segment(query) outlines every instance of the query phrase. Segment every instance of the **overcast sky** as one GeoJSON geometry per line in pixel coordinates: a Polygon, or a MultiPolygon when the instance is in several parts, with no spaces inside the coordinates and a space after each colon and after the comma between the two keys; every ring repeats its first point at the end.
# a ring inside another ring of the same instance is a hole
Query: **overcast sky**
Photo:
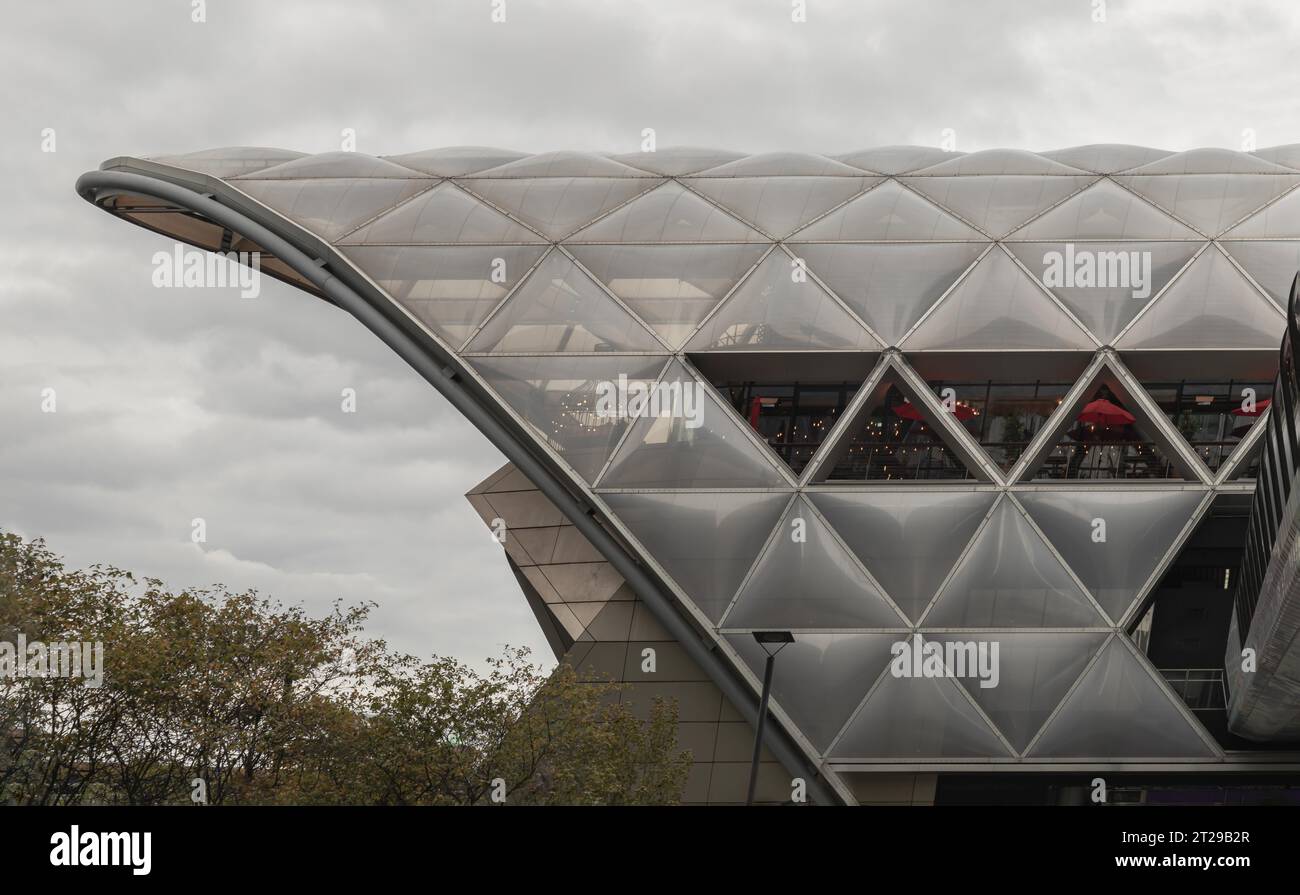
{"type": "Polygon", "coordinates": [[[550,655],[497,547],[461,495],[504,461],[488,442],[362,327],[344,314],[266,277],[258,300],[215,290],[159,290],[150,285],[151,257],[166,241],[94,210],[73,193],[75,177],[111,156],[169,154],[228,145],[274,146],[310,152],[337,150],[343,128],[356,129],[358,150],[376,155],[467,143],[522,150],[635,151],[643,128],[655,128],[659,144],[838,153],[887,143],[937,144],[950,128],[961,151],[1007,146],[1040,151],[1093,142],[1127,142],[1178,150],[1200,146],[1239,147],[1248,128],[1262,146],[1300,142],[1300,3],[1111,0],[1103,23],[1093,22],[1095,0],[807,2],[807,23],[792,24],[790,0],[562,2],[506,0],[506,23],[492,24],[493,0],[410,3],[208,1],[205,24],[192,22],[190,1],[113,2],[9,4],[0,36],[0,130],[8,205],[0,229],[0,528],[42,538],[74,564],[113,563],[182,587],[221,581],[325,612],[332,600],[378,602],[369,630],[408,652],[451,654],[476,663],[508,642],[550,655]],[[206,519],[208,540],[201,550],[189,538],[193,517],[206,519]],[[358,413],[338,412],[343,387],[358,390],[358,413]],[[56,389],[57,413],[41,413],[41,392],[56,389]],[[56,130],[56,153],[41,152],[42,129],[56,130]]]}

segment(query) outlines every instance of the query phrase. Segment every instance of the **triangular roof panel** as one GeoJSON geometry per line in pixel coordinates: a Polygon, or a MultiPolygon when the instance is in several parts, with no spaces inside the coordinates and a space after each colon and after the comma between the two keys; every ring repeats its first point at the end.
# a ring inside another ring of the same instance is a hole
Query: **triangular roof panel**
{"type": "Polygon", "coordinates": [[[951,240],[984,241],[986,237],[916,193],[890,180],[873,189],[794,234],[789,240],[801,242],[874,241],[946,241],[951,240]]]}
{"type": "Polygon", "coordinates": [[[426,190],[433,184],[432,180],[408,179],[332,178],[309,180],[241,180],[237,182],[239,189],[328,242],[332,242],[348,232],[426,190]]]}
{"type": "Polygon", "coordinates": [[[1210,237],[1215,237],[1253,212],[1277,198],[1300,183],[1300,173],[1263,176],[1250,174],[1128,175],[1117,175],[1116,180],[1210,237]]]}
{"type": "Polygon", "coordinates": [[[1094,350],[1095,344],[1004,251],[996,248],[986,255],[904,342],[905,350],[1094,350]]]}
{"type": "Polygon", "coordinates": [[[778,525],[769,544],[721,625],[727,628],[789,629],[794,628],[897,628],[906,624],[804,497],[797,497],[778,525]]]}
{"type": "Polygon", "coordinates": [[[570,241],[594,243],[653,243],[770,242],[767,238],[731,215],[675,182],[668,182],[633,201],[570,237],[570,241]]]}
{"type": "Polygon", "coordinates": [[[820,176],[776,176],[772,177],[700,177],[689,180],[690,188],[701,193],[733,213],[742,220],[774,238],[782,238],[803,225],[856,195],[880,180],[866,177],[820,176]]]}
{"type": "Polygon", "coordinates": [[[933,176],[918,174],[900,179],[905,183],[994,238],[1002,238],[1013,230],[1096,180],[1094,175],[1063,176],[1059,175],[1019,175],[933,176]]]}
{"type": "Polygon", "coordinates": [[[346,236],[340,243],[346,245],[385,244],[487,244],[544,243],[544,239],[451,183],[444,182],[420,196],[381,216],[346,236]]]}
{"type": "Polygon", "coordinates": [[[626,351],[655,353],[664,348],[648,331],[558,249],[554,248],[498,311],[491,316],[467,347],[470,352],[529,353],[626,351]]]}
{"type": "Polygon", "coordinates": [[[1099,627],[1107,624],[1080,588],[1009,498],[1001,499],[991,518],[978,535],[922,622],[926,628],[1073,628],[1099,627]]]}
{"type": "Polygon", "coordinates": [[[687,345],[689,351],[744,350],[751,349],[784,350],[873,349],[881,347],[864,328],[814,280],[804,275],[796,282],[793,276],[800,272],[795,260],[777,249],[769,254],[705,323],[687,345]]]}
{"type": "Polygon", "coordinates": [[[1016,240],[1066,240],[1071,241],[1089,239],[1199,239],[1198,234],[1132,192],[1117,185],[1110,179],[1102,179],[1014,232],[1010,238],[1016,240]]]}
{"type": "Polygon", "coordinates": [[[551,239],[562,239],[620,205],[661,182],[653,179],[632,178],[578,177],[570,178],[544,177],[536,178],[475,179],[465,181],[466,188],[523,221],[551,239]]]}

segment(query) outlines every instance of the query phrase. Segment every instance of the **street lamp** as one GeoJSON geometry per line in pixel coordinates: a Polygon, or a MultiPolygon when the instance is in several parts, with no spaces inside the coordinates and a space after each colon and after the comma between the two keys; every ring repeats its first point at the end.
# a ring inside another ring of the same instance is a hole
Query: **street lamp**
{"type": "Polygon", "coordinates": [[[776,654],[787,645],[794,642],[794,635],[788,631],[754,631],[752,635],[767,654],[762,691],[757,720],[755,741],[746,801],[746,806],[752,806],[755,796],[764,729],[767,715],[776,654]]]}

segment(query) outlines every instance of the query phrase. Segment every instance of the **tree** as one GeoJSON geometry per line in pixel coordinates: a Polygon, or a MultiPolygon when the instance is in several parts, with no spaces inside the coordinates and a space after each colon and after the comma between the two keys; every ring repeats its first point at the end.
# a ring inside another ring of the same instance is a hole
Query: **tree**
{"type": "Polygon", "coordinates": [[[181,804],[200,791],[208,804],[312,803],[317,804],[664,804],[678,801],[691,756],[676,751],[676,707],[657,702],[647,721],[636,718],[622,702],[617,684],[584,680],[565,664],[548,673],[530,661],[527,651],[508,649],[481,673],[453,658],[419,660],[362,634],[370,606],[336,607],[320,619],[249,592],[231,593],[221,586],[171,593],[161,582],[98,566],[84,571],[67,569],[43,544],[0,532],[0,641],[98,641],[104,643],[106,674],[98,689],[72,677],[0,678],[0,802],[19,804],[181,804]]]}

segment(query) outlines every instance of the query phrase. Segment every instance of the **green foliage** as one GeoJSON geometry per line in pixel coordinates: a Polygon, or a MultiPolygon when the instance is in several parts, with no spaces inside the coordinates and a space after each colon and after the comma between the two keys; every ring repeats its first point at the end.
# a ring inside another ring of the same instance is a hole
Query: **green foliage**
{"type": "Polygon", "coordinates": [[[565,664],[548,673],[530,661],[527,650],[508,650],[482,673],[452,658],[416,659],[361,634],[370,606],[340,607],[321,619],[249,593],[230,593],[220,586],[171,593],[160,582],[106,567],[70,571],[39,542],[0,533],[0,640],[103,641],[106,671],[102,687],[88,689],[81,678],[0,678],[0,804],[190,804],[195,778],[203,779],[208,804],[345,804],[456,805],[490,804],[503,793],[507,804],[672,804],[680,798],[691,756],[676,751],[676,707],[656,702],[646,720],[635,718],[614,684],[582,680],[565,664]]]}

